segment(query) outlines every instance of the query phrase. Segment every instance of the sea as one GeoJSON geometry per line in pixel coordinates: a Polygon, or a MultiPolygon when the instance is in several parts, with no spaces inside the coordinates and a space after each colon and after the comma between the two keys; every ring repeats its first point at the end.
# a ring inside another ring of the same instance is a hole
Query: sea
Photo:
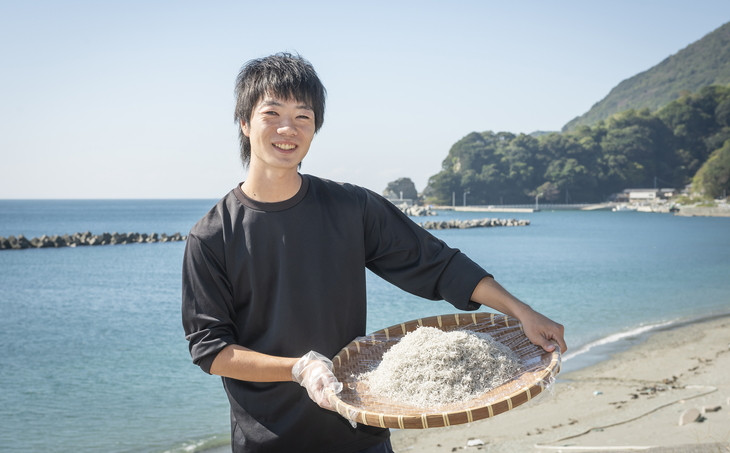
{"type": "MultiPolygon", "coordinates": [[[[0,348],[0,452],[199,452],[226,444],[229,439],[229,407],[219,378],[205,374],[191,362],[180,320],[182,242],[0,251],[0,348]]],[[[435,235],[472,257],[516,296],[565,326],[569,351],[564,357],[564,370],[576,369],[600,361],[644,338],[653,331],[703,319],[730,314],[730,218],[684,217],[657,213],[547,210],[529,213],[439,212],[439,216],[413,220],[497,218],[528,219],[531,225],[434,231],[435,235]]],[[[0,236],[35,236],[84,232],[187,233],[193,224],[209,210],[216,200],[0,200],[0,236]]],[[[424,300],[404,292],[368,272],[369,332],[412,319],[458,311],[446,302],[424,300]]]]}

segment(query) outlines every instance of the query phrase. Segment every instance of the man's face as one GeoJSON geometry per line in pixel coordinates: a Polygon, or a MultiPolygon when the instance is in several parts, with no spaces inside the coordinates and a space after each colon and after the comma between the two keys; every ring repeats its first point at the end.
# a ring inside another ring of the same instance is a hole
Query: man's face
{"type": "Polygon", "coordinates": [[[312,108],[297,100],[286,100],[267,95],[257,103],[251,114],[250,122],[241,124],[243,134],[249,138],[251,145],[251,168],[262,166],[271,169],[296,169],[307,153],[315,132],[315,120],[312,108]]]}

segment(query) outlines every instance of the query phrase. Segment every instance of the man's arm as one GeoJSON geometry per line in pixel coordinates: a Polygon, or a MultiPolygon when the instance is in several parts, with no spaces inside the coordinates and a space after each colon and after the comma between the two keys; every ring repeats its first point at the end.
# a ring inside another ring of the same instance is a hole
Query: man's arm
{"type": "Polygon", "coordinates": [[[210,370],[211,374],[252,382],[275,382],[292,381],[292,368],[299,358],[279,357],[256,352],[239,345],[231,344],[222,349],[216,356],[212,363],[210,370]]]}
{"type": "Polygon", "coordinates": [[[534,310],[511,294],[491,277],[484,277],[478,284],[472,293],[471,300],[492,308],[520,320],[526,335],[531,342],[550,352],[554,350],[556,342],[563,353],[568,349],[564,339],[564,327],[534,310]]]}
{"type": "Polygon", "coordinates": [[[338,382],[332,371],[332,362],[324,356],[312,351],[300,358],[292,358],[275,356],[259,353],[238,345],[233,344],[227,346],[219,352],[213,361],[210,370],[212,374],[245,381],[256,382],[276,382],[293,381],[298,383],[305,388],[310,398],[318,405],[329,410],[334,410],[329,401],[329,393],[338,394],[342,389],[342,384],[338,382]]]}

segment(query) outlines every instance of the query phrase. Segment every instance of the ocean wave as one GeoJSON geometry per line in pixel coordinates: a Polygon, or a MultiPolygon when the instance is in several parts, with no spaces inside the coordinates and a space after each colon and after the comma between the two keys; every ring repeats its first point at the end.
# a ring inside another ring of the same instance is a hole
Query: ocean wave
{"type": "Polygon", "coordinates": [[[626,331],[618,332],[588,343],[578,348],[576,351],[572,351],[564,355],[562,359],[564,361],[568,361],[578,356],[583,355],[596,348],[613,344],[625,339],[635,337],[648,332],[666,327],[676,323],[676,321],[670,321],[654,324],[642,325],[626,331]]]}
{"type": "Polygon", "coordinates": [[[614,333],[602,338],[589,342],[566,354],[562,357],[562,361],[565,362],[580,356],[585,356],[595,350],[614,346],[618,346],[618,342],[644,336],[655,331],[668,330],[686,325],[705,321],[722,317],[730,317],[730,312],[723,311],[690,318],[682,318],[648,324],[643,324],[624,331],[614,333]]]}
{"type": "Polygon", "coordinates": [[[194,441],[187,441],[171,449],[166,450],[164,453],[201,453],[206,452],[211,453],[215,453],[223,451],[230,451],[230,439],[229,435],[216,435],[194,441]]]}

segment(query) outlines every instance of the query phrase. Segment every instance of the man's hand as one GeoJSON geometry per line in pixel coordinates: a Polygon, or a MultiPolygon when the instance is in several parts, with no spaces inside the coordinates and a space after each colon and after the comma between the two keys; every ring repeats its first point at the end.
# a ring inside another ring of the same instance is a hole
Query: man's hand
{"type": "Polygon", "coordinates": [[[550,352],[555,351],[555,343],[559,346],[561,353],[566,352],[567,346],[564,337],[564,327],[534,310],[511,294],[491,277],[485,277],[479,282],[472,295],[471,300],[492,308],[519,319],[522,324],[525,334],[531,342],[550,352]]]}
{"type": "Polygon", "coordinates": [[[307,390],[309,397],[322,408],[330,410],[334,410],[328,399],[329,394],[336,394],[342,391],[343,385],[337,380],[332,371],[332,362],[322,355],[314,351],[310,351],[297,361],[292,369],[292,378],[307,390]]]}
{"type": "Polygon", "coordinates": [[[532,343],[543,348],[545,351],[550,352],[554,351],[557,345],[562,353],[568,349],[564,339],[564,326],[555,322],[543,315],[531,309],[524,312],[519,319],[522,324],[525,334],[532,343]]]}

